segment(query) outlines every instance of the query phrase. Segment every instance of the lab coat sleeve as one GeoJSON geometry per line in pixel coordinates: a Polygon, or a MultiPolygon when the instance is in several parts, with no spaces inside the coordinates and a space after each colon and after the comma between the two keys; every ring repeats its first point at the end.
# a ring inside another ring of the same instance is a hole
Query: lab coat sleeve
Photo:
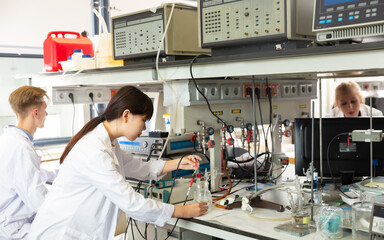
{"type": "Polygon", "coordinates": [[[151,223],[162,226],[171,218],[174,211],[174,206],[150,199],[146,199],[140,194],[134,191],[130,184],[125,180],[125,176],[119,173],[115,164],[115,156],[107,152],[102,152],[98,158],[93,160],[91,165],[86,167],[90,169],[85,173],[89,179],[95,186],[98,189],[109,199],[128,215],[137,220],[151,223]]]}
{"type": "Polygon", "coordinates": [[[56,177],[58,173],[58,169],[48,170],[49,169],[40,168],[41,181],[44,183],[52,183],[56,177]]]}
{"type": "Polygon", "coordinates": [[[120,164],[123,166],[124,172],[127,177],[133,178],[141,180],[149,180],[149,179],[157,181],[161,179],[165,174],[160,175],[165,165],[165,161],[159,160],[151,160],[147,162],[142,161],[142,159],[138,157],[133,157],[129,152],[119,149],[120,160],[120,164]]]}
{"type": "Polygon", "coordinates": [[[40,175],[40,162],[35,159],[40,159],[37,155],[32,148],[21,148],[17,157],[20,158],[15,162],[14,177],[13,179],[15,187],[15,190],[24,203],[31,209],[36,212],[40,207],[44,200],[47,193],[47,189],[41,180],[40,175]]]}

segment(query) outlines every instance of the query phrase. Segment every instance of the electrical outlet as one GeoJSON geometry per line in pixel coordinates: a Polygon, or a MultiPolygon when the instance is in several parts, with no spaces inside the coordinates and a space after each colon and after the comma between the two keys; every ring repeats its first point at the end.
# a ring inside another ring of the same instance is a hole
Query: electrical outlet
{"type": "Polygon", "coordinates": [[[91,90],[86,90],[86,92],[85,97],[88,98],[89,102],[91,102],[90,94],[92,93],[93,95],[93,101],[95,102],[99,102],[104,100],[106,99],[104,99],[106,95],[102,89],[89,89],[91,90]]]}
{"type": "Polygon", "coordinates": [[[315,90],[312,84],[308,84],[306,85],[307,89],[307,94],[311,95],[315,90]]]}
{"type": "MultiPolygon", "coordinates": [[[[218,87],[217,84],[200,84],[198,85],[201,91],[208,100],[219,100],[220,98],[220,92],[218,87]]],[[[197,99],[199,101],[204,101],[204,99],[196,89],[197,99]]]]}
{"type": "Polygon", "coordinates": [[[292,85],[291,86],[291,96],[297,96],[298,94],[297,86],[298,85],[294,84],[292,85]]]}
{"type": "Polygon", "coordinates": [[[272,97],[279,96],[280,94],[279,84],[267,84],[269,85],[264,85],[264,95],[265,97],[269,96],[267,94],[267,88],[269,87],[271,90],[271,95],[272,97]]]}
{"type": "Polygon", "coordinates": [[[221,99],[225,100],[226,99],[231,99],[242,98],[241,91],[241,87],[238,85],[227,84],[223,84],[222,86],[221,84],[221,99]]]}
{"type": "MultiPolygon", "coordinates": [[[[249,95],[247,92],[247,88],[253,89],[252,88],[253,84],[244,84],[244,88],[243,86],[244,92],[244,96],[246,99],[249,95]]],[[[260,90],[259,91],[261,94],[260,88],[260,84],[255,84],[255,88],[260,90]]],[[[256,93],[255,94],[256,96],[256,93]]]]}
{"type": "Polygon", "coordinates": [[[307,93],[307,84],[299,84],[299,94],[300,96],[304,96],[307,95],[308,91],[307,93]]]}
{"type": "Polygon", "coordinates": [[[371,85],[371,90],[379,90],[380,88],[380,83],[376,82],[373,82],[371,85]]]}
{"type": "Polygon", "coordinates": [[[282,94],[284,97],[292,95],[291,94],[291,86],[289,85],[283,85],[282,88],[282,94]]]}
{"type": "Polygon", "coordinates": [[[69,96],[71,93],[73,96],[75,104],[76,102],[76,95],[74,90],[73,89],[69,89],[65,90],[64,89],[60,90],[54,90],[52,94],[53,96],[52,101],[53,99],[53,104],[72,104],[72,101],[70,97],[69,96]]]}

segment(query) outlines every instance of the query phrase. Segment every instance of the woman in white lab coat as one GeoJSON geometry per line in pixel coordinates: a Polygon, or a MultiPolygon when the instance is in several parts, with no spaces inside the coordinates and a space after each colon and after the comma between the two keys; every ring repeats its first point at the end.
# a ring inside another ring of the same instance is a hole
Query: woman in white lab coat
{"type": "MultiPolygon", "coordinates": [[[[116,228],[119,208],[134,219],[162,226],[173,217],[191,218],[204,214],[208,209],[206,203],[195,203],[182,206],[175,206],[149,199],[145,199],[141,194],[137,193],[125,179],[126,176],[144,180],[148,179],[159,180],[165,173],[176,169],[180,159],[165,162],[152,160],[153,161],[145,162],[120,149],[117,138],[123,136],[132,141],[138,137],[145,128],[145,121],[151,118],[153,111],[153,105],[149,97],[133,86],[124,86],[113,97],[102,115],[89,121],[73,138],[68,144],[60,160],[62,164],[58,175],[45,201],[37,214],[29,235],[30,239],[98,239],[103,240],[112,239],[116,228]]],[[[181,160],[179,168],[188,170],[196,167],[196,161],[191,155],[181,160]]]]}
{"type": "MultiPolygon", "coordinates": [[[[329,114],[326,115],[326,117],[353,117],[366,116],[370,116],[370,107],[362,103],[363,98],[360,92],[360,88],[355,82],[349,81],[347,82],[343,82],[338,85],[335,90],[335,98],[334,107],[329,114]]],[[[372,108],[372,116],[383,116],[383,114],[379,109],[372,108]]]]}

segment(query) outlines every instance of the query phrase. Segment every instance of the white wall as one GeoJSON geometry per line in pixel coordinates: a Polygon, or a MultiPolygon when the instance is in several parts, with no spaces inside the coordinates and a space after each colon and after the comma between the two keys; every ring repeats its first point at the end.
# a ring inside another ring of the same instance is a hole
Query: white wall
{"type": "Polygon", "coordinates": [[[47,36],[48,32],[53,31],[73,31],[80,32],[84,30],[91,32],[92,21],[91,16],[91,0],[68,0],[64,1],[58,0],[16,0],[8,1],[2,0],[0,3],[0,27],[1,31],[0,44],[0,53],[19,53],[42,54],[43,43],[47,36]]]}
{"type": "MultiPolygon", "coordinates": [[[[53,0],[15,0],[11,1],[0,1],[0,27],[1,31],[0,38],[0,106],[0,132],[3,127],[8,124],[15,124],[16,120],[10,107],[8,101],[9,94],[17,88],[28,83],[27,79],[20,79],[15,76],[26,74],[35,74],[41,72],[43,68],[43,58],[13,57],[3,57],[9,54],[39,54],[43,55],[43,43],[49,31],[71,31],[80,32],[84,30],[91,32],[92,20],[90,0],[69,0],[65,1],[53,0]]],[[[47,111],[49,115],[46,121],[46,127],[37,131],[35,137],[40,138],[63,136],[72,136],[72,121],[73,105],[65,106],[48,106],[47,111]]],[[[76,110],[75,129],[78,130],[84,124],[84,106],[76,105],[76,110]]]]}
{"type": "Polygon", "coordinates": [[[116,8],[116,10],[111,10],[110,15],[112,17],[118,15],[122,15],[131,12],[140,11],[138,10],[148,9],[159,5],[163,3],[164,2],[170,2],[172,1],[158,0],[144,0],[138,1],[128,0],[110,0],[110,6],[116,8]]]}

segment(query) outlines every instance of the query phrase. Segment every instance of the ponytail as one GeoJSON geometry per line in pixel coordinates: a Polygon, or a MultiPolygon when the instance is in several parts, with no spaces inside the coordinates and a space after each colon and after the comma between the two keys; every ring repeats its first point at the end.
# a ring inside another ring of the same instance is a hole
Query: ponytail
{"type": "Polygon", "coordinates": [[[60,158],[60,163],[61,165],[68,154],[77,142],[85,135],[95,129],[98,125],[99,124],[103,122],[103,118],[101,118],[102,114],[100,117],[96,117],[92,119],[85,125],[83,127],[68,143],[61,157],[60,158]]]}

